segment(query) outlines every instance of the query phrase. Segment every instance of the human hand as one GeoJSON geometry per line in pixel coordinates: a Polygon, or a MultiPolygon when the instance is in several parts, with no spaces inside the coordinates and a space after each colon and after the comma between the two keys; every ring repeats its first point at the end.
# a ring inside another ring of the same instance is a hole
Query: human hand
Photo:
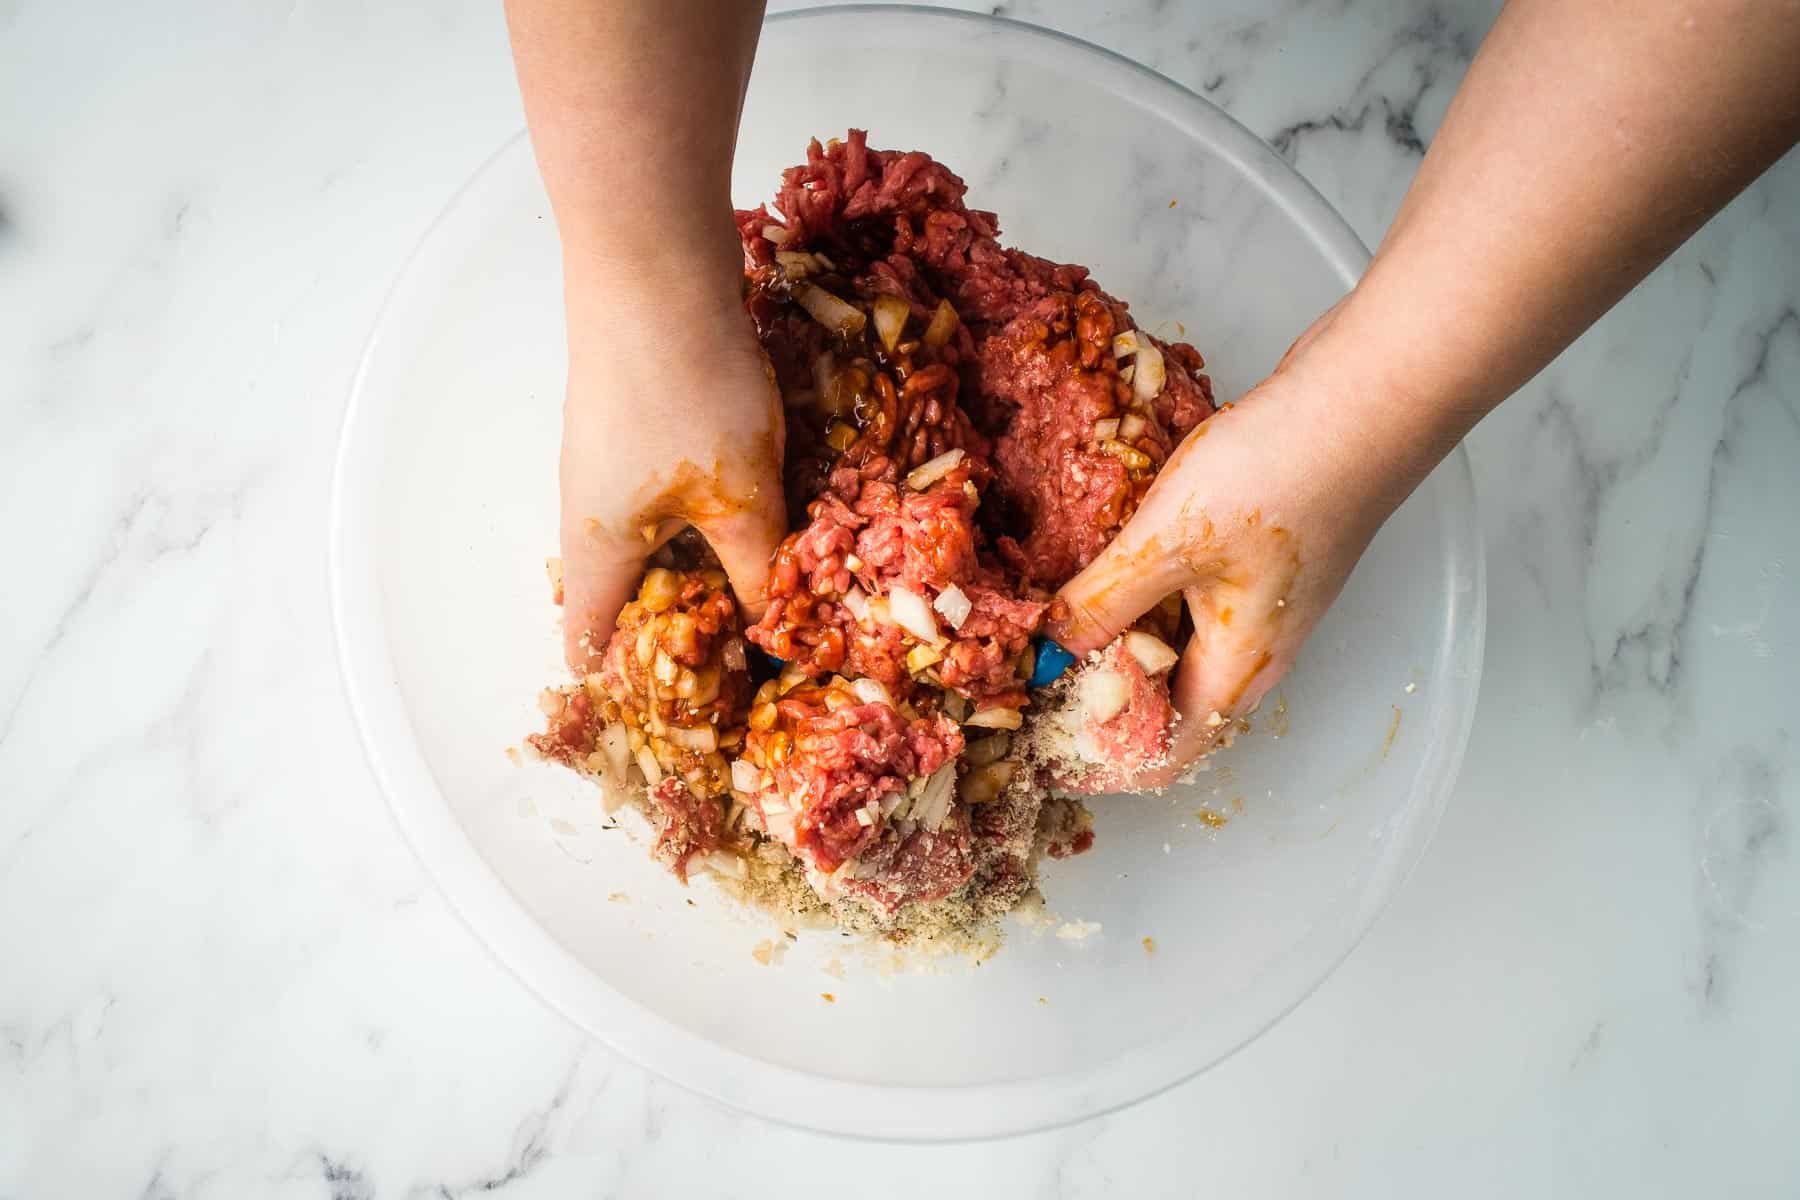
{"type": "Polygon", "coordinates": [[[1167,766],[1134,781],[1137,787],[1163,787],[1209,750],[1234,719],[1250,712],[1291,666],[1306,638],[1331,604],[1379,526],[1436,460],[1436,448],[1392,434],[1396,422],[1371,420],[1378,393],[1372,378],[1347,370],[1335,350],[1315,350],[1337,310],[1304,335],[1271,378],[1199,426],[1173,454],[1139,508],[1108,548],[1060,592],[1070,613],[1052,632],[1076,656],[1104,646],[1165,597],[1180,590],[1195,626],[1172,681],[1172,698],[1179,714],[1167,766]]]}
{"type": "Polygon", "coordinates": [[[780,473],[784,433],[780,397],[737,292],[735,269],[712,273],[714,284],[662,286],[674,273],[630,271],[629,278],[658,278],[657,288],[614,285],[618,273],[590,276],[578,265],[566,270],[570,352],[560,471],[565,653],[577,676],[596,669],[618,613],[637,586],[647,556],[685,526],[697,527],[717,553],[741,604],[752,617],[760,615],[770,558],[786,527],[780,473]]]}

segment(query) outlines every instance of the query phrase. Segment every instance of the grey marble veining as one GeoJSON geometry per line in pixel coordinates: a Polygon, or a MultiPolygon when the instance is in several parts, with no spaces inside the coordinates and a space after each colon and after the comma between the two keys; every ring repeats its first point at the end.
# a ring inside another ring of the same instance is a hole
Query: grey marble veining
{"type": "MultiPolygon", "coordinates": [[[[324,493],[342,397],[384,289],[443,200],[520,121],[497,5],[441,4],[428,15],[337,0],[114,11],[18,0],[0,12],[0,354],[0,821],[0,1197],[760,1195],[759,1181],[788,1175],[788,1195],[906,1195],[1155,1196],[1787,1194],[1800,1178],[1800,1048],[1792,1015],[1800,984],[1800,768],[1793,727],[1800,687],[1800,164],[1789,158],[1724,213],[1471,439],[1491,568],[1489,650],[1476,731],[1449,816],[1416,876],[1346,966],[1278,1028],[1203,1078],[1105,1120],[992,1145],[915,1149],[832,1142],[724,1110],[644,1075],[545,1011],[473,943],[395,837],[356,745],[331,661],[322,566],[324,493]]],[[[1144,61],[1219,102],[1296,164],[1373,244],[1393,212],[1489,20],[1492,4],[1012,2],[984,7],[1066,30],[1144,61]]]]}

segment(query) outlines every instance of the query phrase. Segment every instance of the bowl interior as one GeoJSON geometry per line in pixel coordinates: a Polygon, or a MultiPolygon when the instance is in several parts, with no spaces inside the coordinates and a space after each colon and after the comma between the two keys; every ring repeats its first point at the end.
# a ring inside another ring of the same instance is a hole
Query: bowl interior
{"type": "MultiPolygon", "coordinates": [[[[649,859],[634,822],[610,829],[593,791],[566,773],[505,754],[539,725],[534,695],[562,673],[542,562],[556,550],[555,468],[564,349],[555,230],[524,139],[501,150],[446,211],[398,285],[371,345],[345,427],[334,526],[334,586],[345,671],[372,760],[406,833],[465,918],[524,979],[581,1024],[679,1081],[784,1120],[885,1137],[980,1135],[1072,1119],[1153,1091],[1224,1056],[1292,1006],[1346,953],[1423,846],[1453,776],[1473,699],[1480,649],[1481,567],[1468,471],[1459,454],[1385,528],[1272,708],[1192,789],[1098,802],[1096,848],[1043,871],[1050,912],[1101,927],[1081,941],[1012,926],[1002,952],[976,969],[949,959],[935,972],[902,971],[836,934],[805,934],[771,967],[751,955],[773,927],[699,883],[685,890],[649,859]]],[[[1000,22],[934,14],[859,11],[771,20],[748,101],[733,187],[739,205],[765,199],[810,138],[865,127],[874,146],[926,149],[965,176],[972,204],[998,212],[1006,241],[1046,256],[1085,264],[1148,325],[1199,345],[1222,397],[1240,395],[1353,279],[1363,251],[1330,209],[1261,144],[1213,108],[1164,80],[1079,43],[1000,22]]]]}

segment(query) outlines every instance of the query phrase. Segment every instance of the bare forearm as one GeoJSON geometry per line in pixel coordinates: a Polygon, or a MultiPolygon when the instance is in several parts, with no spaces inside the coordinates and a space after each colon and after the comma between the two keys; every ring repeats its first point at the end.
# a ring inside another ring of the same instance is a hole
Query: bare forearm
{"type": "Polygon", "coordinates": [[[1366,278],[1318,341],[1319,360],[1346,359],[1393,403],[1391,436],[1415,451],[1405,471],[1418,475],[1489,410],[1531,377],[1800,137],[1800,1],[1692,0],[1682,4],[1631,0],[1512,0],[1486,40],[1366,278]]]}
{"type": "Polygon", "coordinates": [[[537,157],[563,237],[565,256],[577,272],[614,276],[706,269],[735,281],[738,254],[729,219],[729,179],[739,113],[764,8],[761,0],[507,0],[507,12],[520,84],[537,157]]]}

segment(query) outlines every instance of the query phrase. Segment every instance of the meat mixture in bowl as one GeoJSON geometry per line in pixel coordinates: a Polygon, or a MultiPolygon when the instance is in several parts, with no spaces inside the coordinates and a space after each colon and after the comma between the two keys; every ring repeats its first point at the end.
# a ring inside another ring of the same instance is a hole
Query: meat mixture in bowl
{"type": "Polygon", "coordinates": [[[1129,790],[1135,773],[1158,763],[1173,719],[1167,683],[1181,607],[1169,603],[1059,686],[1047,707],[1029,685],[1056,589],[1091,561],[1130,516],[1177,443],[1215,410],[1199,352],[1151,336],[1079,266],[1051,262],[1000,244],[995,215],[966,207],[962,179],[923,153],[873,150],[856,129],[785,172],[775,203],[736,214],[745,260],[745,304],[781,389],[788,431],[784,478],[792,529],[775,553],[765,617],[745,629],[716,561],[691,533],[663,548],[619,620],[598,673],[543,697],[549,724],[531,745],[633,799],[658,831],[655,851],[683,878],[699,865],[757,895],[855,927],[901,934],[979,924],[1003,913],[1034,885],[1037,858],[1084,851],[1094,839],[1085,809],[1051,790],[1129,790]],[[1026,753],[1027,742],[1068,752],[1026,753]]]}

